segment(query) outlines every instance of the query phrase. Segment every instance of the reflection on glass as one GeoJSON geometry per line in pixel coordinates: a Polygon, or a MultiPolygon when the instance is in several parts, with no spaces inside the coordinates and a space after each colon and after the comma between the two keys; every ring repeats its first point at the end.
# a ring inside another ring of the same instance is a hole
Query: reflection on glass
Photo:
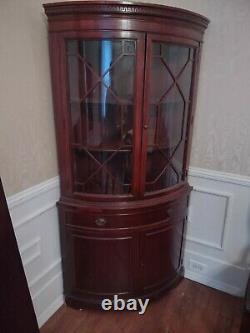
{"type": "Polygon", "coordinates": [[[123,194],[131,192],[131,159],[133,143],[133,116],[135,59],[136,45],[135,40],[113,39],[111,40],[68,40],[67,44],[70,109],[72,129],[72,140],[74,151],[74,164],[75,188],[78,192],[108,194],[123,194]]]}
{"type": "Polygon", "coordinates": [[[84,151],[76,154],[76,188],[78,192],[108,194],[120,193],[127,194],[131,192],[131,153],[102,151],[90,151],[92,152],[84,151]]]}
{"type": "Polygon", "coordinates": [[[149,119],[147,160],[146,169],[146,190],[147,192],[160,190],[178,183],[183,177],[182,172],[187,118],[189,102],[192,71],[193,66],[194,50],[188,47],[167,43],[152,42],[152,59],[150,71],[150,90],[149,119]]]}

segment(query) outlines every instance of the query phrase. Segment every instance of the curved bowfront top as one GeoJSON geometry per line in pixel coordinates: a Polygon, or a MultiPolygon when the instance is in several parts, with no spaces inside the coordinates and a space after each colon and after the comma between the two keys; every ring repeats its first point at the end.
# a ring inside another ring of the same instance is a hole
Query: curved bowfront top
{"type": "Polygon", "coordinates": [[[205,17],[187,10],[161,5],[135,2],[113,1],[70,1],[68,2],[61,2],[44,4],[45,12],[48,17],[51,18],[58,16],[73,15],[75,16],[87,14],[91,14],[116,15],[138,16],[156,17],[170,19],[174,19],[196,25],[203,30],[207,27],[209,20],[205,17]]]}

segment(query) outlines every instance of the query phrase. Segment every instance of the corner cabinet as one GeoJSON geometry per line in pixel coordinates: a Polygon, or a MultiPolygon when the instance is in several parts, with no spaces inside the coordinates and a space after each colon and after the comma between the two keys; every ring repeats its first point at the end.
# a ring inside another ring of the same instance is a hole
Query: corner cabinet
{"type": "Polygon", "coordinates": [[[48,18],[53,92],[61,191],[59,208],[65,296],[67,304],[80,308],[84,306],[98,306],[102,299],[117,294],[124,298],[139,297],[156,297],[176,282],[182,275],[182,252],[189,193],[191,189],[186,180],[200,55],[202,38],[208,22],[205,17],[180,9],[156,5],[118,2],[85,2],[66,2],[43,5],[48,18]]]}

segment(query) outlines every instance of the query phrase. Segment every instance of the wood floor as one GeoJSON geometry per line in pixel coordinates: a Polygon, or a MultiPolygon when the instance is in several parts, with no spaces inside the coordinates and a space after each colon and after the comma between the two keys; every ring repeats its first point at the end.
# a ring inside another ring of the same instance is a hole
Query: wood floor
{"type": "Polygon", "coordinates": [[[158,300],[150,303],[144,315],[140,315],[136,312],[122,311],[105,311],[84,310],[82,311],[74,310],[64,305],[55,314],[41,329],[41,333],[146,333],[239,333],[242,313],[243,300],[212,289],[186,279],[182,279],[184,280],[174,289],[168,292],[165,296],[158,300]]]}

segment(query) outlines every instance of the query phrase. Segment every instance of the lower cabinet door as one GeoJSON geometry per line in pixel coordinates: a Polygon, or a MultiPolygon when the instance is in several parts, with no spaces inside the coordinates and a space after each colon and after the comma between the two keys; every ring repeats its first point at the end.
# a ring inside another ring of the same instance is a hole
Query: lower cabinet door
{"type": "Polygon", "coordinates": [[[65,272],[65,278],[66,284],[65,288],[69,294],[76,294],[80,293],[98,295],[105,295],[117,293],[129,293],[134,291],[134,282],[136,279],[134,275],[135,249],[135,238],[130,234],[119,234],[108,232],[94,232],[66,230],[66,245],[68,249],[65,252],[64,264],[67,268],[65,272]]]}
{"type": "Polygon", "coordinates": [[[143,239],[143,253],[142,258],[144,291],[155,288],[158,286],[170,283],[175,277],[178,269],[180,268],[181,262],[182,235],[184,223],[183,219],[174,221],[170,224],[166,224],[166,226],[157,229],[153,229],[144,233],[143,239]]]}
{"type": "Polygon", "coordinates": [[[65,294],[68,298],[77,299],[86,303],[100,303],[102,299],[115,294],[123,295],[124,298],[139,297],[156,294],[162,290],[166,289],[174,282],[181,264],[181,252],[183,240],[183,233],[184,219],[178,218],[165,222],[152,224],[152,226],[144,225],[139,228],[90,230],[90,228],[78,228],[74,226],[65,225],[61,228],[63,261],[64,283],[65,294]]]}

